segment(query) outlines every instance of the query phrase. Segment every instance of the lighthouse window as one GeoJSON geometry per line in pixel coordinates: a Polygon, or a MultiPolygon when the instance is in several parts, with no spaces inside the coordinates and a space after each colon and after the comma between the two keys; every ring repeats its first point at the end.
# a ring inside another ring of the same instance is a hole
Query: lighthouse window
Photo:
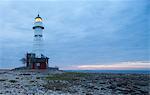
{"type": "Polygon", "coordinates": [[[36,18],[35,21],[37,22],[41,22],[43,20],[40,18],[36,18]]]}
{"type": "Polygon", "coordinates": [[[34,35],[36,37],[39,35],[34,35]]]}

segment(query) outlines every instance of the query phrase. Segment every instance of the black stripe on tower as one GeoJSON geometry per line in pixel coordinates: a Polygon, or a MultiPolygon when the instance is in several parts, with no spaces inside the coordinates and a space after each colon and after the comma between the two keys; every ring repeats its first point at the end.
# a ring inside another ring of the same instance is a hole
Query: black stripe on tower
{"type": "Polygon", "coordinates": [[[33,29],[37,28],[41,28],[44,29],[44,27],[42,26],[34,26],[33,29]]]}
{"type": "Polygon", "coordinates": [[[42,37],[42,35],[41,35],[34,35],[34,37],[39,37],[37,36],[42,37]]]}

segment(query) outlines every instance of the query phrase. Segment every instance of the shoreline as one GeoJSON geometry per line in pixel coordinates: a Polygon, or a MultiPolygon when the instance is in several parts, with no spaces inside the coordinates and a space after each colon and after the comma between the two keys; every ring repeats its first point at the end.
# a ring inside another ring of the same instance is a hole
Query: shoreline
{"type": "Polygon", "coordinates": [[[62,71],[71,72],[75,72],[88,73],[111,73],[114,74],[112,73],[119,74],[150,74],[150,70],[64,70],[62,71]]]}

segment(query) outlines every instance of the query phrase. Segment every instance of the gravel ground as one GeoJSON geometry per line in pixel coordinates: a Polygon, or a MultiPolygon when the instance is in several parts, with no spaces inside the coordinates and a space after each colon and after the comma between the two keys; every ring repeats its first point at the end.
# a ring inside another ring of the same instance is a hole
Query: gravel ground
{"type": "Polygon", "coordinates": [[[1,71],[0,72],[0,95],[67,95],[67,93],[61,93],[59,92],[46,89],[42,86],[45,84],[45,80],[43,78],[47,76],[49,74],[54,73],[52,74],[58,73],[62,73],[58,71],[19,71],[21,70],[17,71],[7,71],[3,70],[1,71]]]}
{"type": "Polygon", "coordinates": [[[70,72],[65,73],[61,71],[49,71],[51,70],[43,71],[37,71],[17,70],[12,71],[6,70],[0,70],[0,95],[150,95],[150,75],[146,74],[121,74],[101,73],[80,73],[70,72]]]}

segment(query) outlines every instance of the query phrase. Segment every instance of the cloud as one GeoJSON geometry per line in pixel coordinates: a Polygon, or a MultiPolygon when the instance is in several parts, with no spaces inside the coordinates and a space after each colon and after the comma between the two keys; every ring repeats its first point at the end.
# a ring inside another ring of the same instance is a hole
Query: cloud
{"type": "Polygon", "coordinates": [[[149,70],[150,68],[150,62],[142,62],[138,61],[136,62],[124,62],[107,64],[95,65],[97,64],[93,65],[95,64],[90,65],[92,64],[88,65],[81,65],[75,66],[65,67],[62,69],[67,69],[82,70],[140,70],[138,69],[145,70],[149,70]]]}

